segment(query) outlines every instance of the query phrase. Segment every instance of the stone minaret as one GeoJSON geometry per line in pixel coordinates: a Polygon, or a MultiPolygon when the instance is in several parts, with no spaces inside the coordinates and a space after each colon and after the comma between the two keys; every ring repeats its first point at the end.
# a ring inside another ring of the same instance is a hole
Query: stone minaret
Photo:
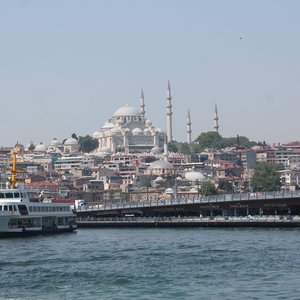
{"type": "Polygon", "coordinates": [[[143,122],[145,122],[145,110],[144,97],[143,88],[141,91],[140,102],[140,106],[141,114],[143,122]]]}
{"type": "Polygon", "coordinates": [[[214,118],[214,128],[216,132],[219,132],[219,126],[218,119],[219,121],[218,115],[217,106],[215,103],[214,118]]]}
{"type": "Polygon", "coordinates": [[[192,123],[191,122],[190,112],[188,109],[187,121],[186,126],[187,124],[187,143],[190,144],[191,144],[191,135],[192,131],[191,126],[192,123]]]}
{"type": "Polygon", "coordinates": [[[167,132],[167,143],[172,142],[173,138],[172,135],[172,106],[171,99],[172,101],[171,93],[170,84],[168,80],[167,97],[167,132]]]}

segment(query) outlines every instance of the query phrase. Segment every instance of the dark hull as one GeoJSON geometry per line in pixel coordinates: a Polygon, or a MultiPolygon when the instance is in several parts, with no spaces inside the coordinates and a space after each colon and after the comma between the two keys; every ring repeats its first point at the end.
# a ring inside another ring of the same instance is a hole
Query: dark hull
{"type": "Polygon", "coordinates": [[[41,230],[33,230],[27,229],[23,231],[19,232],[0,232],[0,238],[22,237],[32,236],[43,235],[48,235],[64,233],[76,231],[75,230],[78,228],[74,227],[71,227],[67,228],[45,228],[41,230]]]}

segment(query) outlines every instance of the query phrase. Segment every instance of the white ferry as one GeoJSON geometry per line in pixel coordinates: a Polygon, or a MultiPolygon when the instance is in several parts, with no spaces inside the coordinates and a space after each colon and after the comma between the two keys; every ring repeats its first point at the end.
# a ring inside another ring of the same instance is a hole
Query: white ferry
{"type": "Polygon", "coordinates": [[[29,199],[28,195],[22,184],[20,184],[20,188],[16,188],[17,179],[16,178],[17,171],[16,166],[16,155],[19,147],[17,147],[12,153],[13,158],[11,171],[11,182],[8,182],[5,189],[0,189],[0,237],[7,237],[22,236],[44,234],[50,234],[73,231],[77,229],[76,220],[76,215],[70,203],[60,202],[56,202],[53,200],[45,200],[41,197],[38,199],[29,199]]]}
{"type": "Polygon", "coordinates": [[[50,234],[73,231],[77,229],[76,220],[76,216],[72,209],[70,203],[62,203],[43,200],[29,200],[26,190],[16,189],[11,189],[0,189],[0,237],[26,236],[31,235],[46,234],[50,234]]]}

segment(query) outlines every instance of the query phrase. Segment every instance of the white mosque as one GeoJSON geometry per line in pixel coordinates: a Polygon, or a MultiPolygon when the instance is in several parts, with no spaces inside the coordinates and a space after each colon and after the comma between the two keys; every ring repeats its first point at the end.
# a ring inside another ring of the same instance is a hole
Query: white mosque
{"type": "MultiPolygon", "coordinates": [[[[147,152],[162,153],[167,139],[167,135],[161,128],[155,128],[151,121],[145,117],[145,112],[144,95],[142,90],[141,94],[140,105],[140,109],[127,105],[121,107],[115,111],[111,119],[104,123],[101,129],[93,134],[94,138],[98,139],[99,145],[97,152],[103,155],[108,155],[120,152],[127,154],[130,153],[140,153],[147,152]]],[[[168,127],[169,135],[172,129],[170,123],[168,127]]],[[[170,88],[168,84],[168,88],[169,102],[170,100],[170,88]]],[[[171,113],[168,116],[170,122],[171,113]]]]}

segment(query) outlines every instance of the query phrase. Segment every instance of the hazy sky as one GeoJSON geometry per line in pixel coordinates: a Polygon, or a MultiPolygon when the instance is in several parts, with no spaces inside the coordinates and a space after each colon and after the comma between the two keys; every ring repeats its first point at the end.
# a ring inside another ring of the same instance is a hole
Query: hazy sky
{"type": "Polygon", "coordinates": [[[54,137],[62,140],[74,133],[81,135],[91,134],[100,129],[118,108],[126,104],[138,107],[141,88],[145,91],[146,116],[155,126],[166,130],[166,95],[167,81],[170,80],[173,99],[173,135],[176,140],[185,142],[187,112],[190,108],[192,123],[192,139],[196,138],[201,132],[212,130],[214,103],[218,105],[221,136],[227,137],[241,135],[256,141],[281,142],[300,140],[300,1],[252,0],[221,0],[217,1],[185,0],[81,0],[0,0],[0,74],[1,124],[0,145],[9,146],[18,141],[26,145],[31,141],[48,144],[54,137]]]}

